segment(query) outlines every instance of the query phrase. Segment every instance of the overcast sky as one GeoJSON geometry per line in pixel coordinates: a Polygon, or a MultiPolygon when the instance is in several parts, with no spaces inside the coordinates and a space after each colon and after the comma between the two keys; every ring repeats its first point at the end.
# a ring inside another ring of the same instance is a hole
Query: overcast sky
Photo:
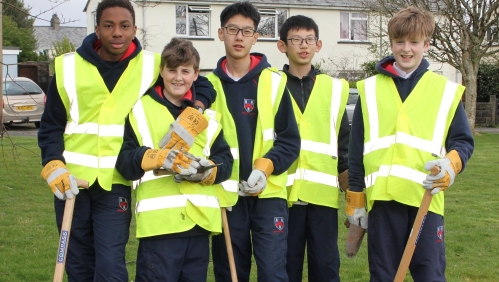
{"type": "Polygon", "coordinates": [[[86,27],[86,15],[83,11],[88,0],[71,0],[67,1],[58,6],[57,3],[65,2],[64,0],[24,0],[25,7],[30,6],[31,8],[31,15],[37,15],[44,11],[51,9],[53,7],[57,6],[57,7],[53,9],[38,16],[38,17],[44,20],[36,19],[34,23],[35,26],[49,26],[53,14],[56,13],[61,21],[61,26],[69,26],[86,27]],[[63,22],[71,21],[75,21],[76,22],[64,23],[63,22]]]}

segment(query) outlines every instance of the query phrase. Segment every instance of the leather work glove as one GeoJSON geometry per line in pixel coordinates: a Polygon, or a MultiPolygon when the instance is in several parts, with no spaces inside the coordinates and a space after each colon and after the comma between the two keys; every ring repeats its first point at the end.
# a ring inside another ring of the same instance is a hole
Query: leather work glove
{"type": "Polygon", "coordinates": [[[186,152],[191,148],[197,135],[203,131],[208,126],[208,122],[201,112],[191,107],[187,107],[170,126],[169,130],[159,143],[159,147],[165,149],[169,149],[180,150],[186,152]]]}
{"type": "Polygon", "coordinates": [[[339,187],[341,192],[344,192],[348,190],[350,186],[349,187],[348,178],[348,169],[338,175],[338,181],[339,187]]]}
{"type": "Polygon", "coordinates": [[[197,173],[197,170],[200,166],[199,161],[201,159],[187,152],[182,152],[178,150],[158,149],[148,149],[145,153],[141,163],[141,168],[145,171],[161,168],[184,175],[188,175],[197,173]]]}
{"type": "Polygon", "coordinates": [[[347,215],[349,223],[355,225],[360,226],[365,229],[369,228],[368,227],[368,215],[365,206],[366,200],[366,196],[364,192],[355,192],[348,190],[346,192],[346,205],[345,212],[347,215]]]}
{"type": "Polygon", "coordinates": [[[55,196],[61,200],[65,200],[67,198],[72,198],[79,193],[78,185],[77,184],[76,179],[69,171],[63,162],[59,160],[54,160],[47,163],[42,170],[41,175],[47,182],[55,196]]]}
{"type": "Polygon", "coordinates": [[[239,184],[239,189],[243,192],[252,196],[256,196],[262,193],[266,186],[267,182],[267,178],[270,176],[274,169],[273,162],[269,159],[263,158],[259,158],[254,160],[254,168],[249,177],[247,181],[242,180],[239,184]]]}
{"type": "Polygon", "coordinates": [[[426,189],[432,190],[430,194],[434,195],[446,189],[454,183],[455,176],[462,170],[462,163],[459,155],[456,150],[451,150],[445,157],[440,159],[429,161],[425,164],[424,168],[429,171],[435,166],[440,167],[440,171],[437,175],[428,174],[423,182],[423,187],[426,189]]]}
{"type": "MultiPolygon", "coordinates": [[[[201,183],[202,185],[209,186],[213,184],[215,180],[217,172],[217,168],[216,166],[214,167],[209,169],[205,171],[194,173],[196,174],[186,175],[177,174],[174,176],[174,180],[178,183],[182,182],[183,180],[196,183],[201,183]]],[[[197,170],[197,171],[201,171],[205,167],[210,166],[215,164],[210,160],[205,159],[201,159],[199,162],[200,166],[197,170]]]]}

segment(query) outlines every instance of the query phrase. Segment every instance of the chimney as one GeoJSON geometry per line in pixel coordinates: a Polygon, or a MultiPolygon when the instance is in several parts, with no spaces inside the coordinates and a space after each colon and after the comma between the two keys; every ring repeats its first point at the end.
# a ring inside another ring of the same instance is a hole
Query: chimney
{"type": "Polygon", "coordinates": [[[55,30],[59,31],[60,29],[60,21],[56,13],[54,13],[50,22],[51,22],[51,27],[55,30]]]}

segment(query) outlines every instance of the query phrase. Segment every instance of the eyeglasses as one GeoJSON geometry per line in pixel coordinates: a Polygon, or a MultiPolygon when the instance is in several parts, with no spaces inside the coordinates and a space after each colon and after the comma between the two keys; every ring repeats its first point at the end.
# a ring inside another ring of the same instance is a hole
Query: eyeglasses
{"type": "Polygon", "coordinates": [[[245,37],[250,37],[254,35],[256,31],[250,28],[243,28],[243,29],[236,27],[230,26],[222,27],[223,28],[225,28],[227,32],[227,34],[232,35],[237,35],[241,30],[242,35],[245,37]]]}
{"type": "Polygon", "coordinates": [[[317,43],[318,38],[312,37],[303,38],[295,37],[297,38],[291,38],[286,40],[291,41],[291,44],[294,45],[302,45],[304,41],[309,45],[313,45],[317,43]]]}

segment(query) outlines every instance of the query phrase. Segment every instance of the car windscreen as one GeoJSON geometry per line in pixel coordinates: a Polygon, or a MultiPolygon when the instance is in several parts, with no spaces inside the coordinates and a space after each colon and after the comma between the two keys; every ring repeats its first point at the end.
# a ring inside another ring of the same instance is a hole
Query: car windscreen
{"type": "Polygon", "coordinates": [[[3,87],[3,94],[8,96],[12,95],[37,94],[42,94],[43,92],[37,85],[32,82],[28,81],[5,81],[3,87]]]}

